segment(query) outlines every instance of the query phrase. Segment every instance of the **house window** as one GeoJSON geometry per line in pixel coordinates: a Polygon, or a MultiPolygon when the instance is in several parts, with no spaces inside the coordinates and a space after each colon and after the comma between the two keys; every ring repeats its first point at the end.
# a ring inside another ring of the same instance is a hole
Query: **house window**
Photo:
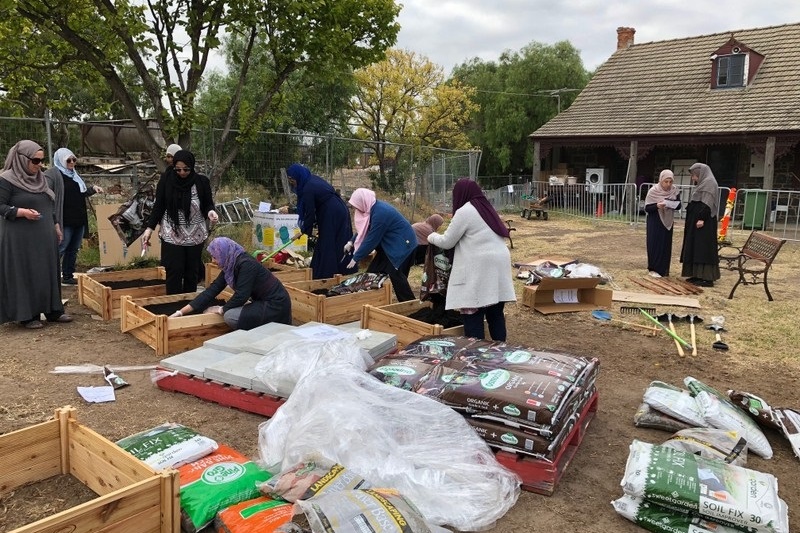
{"type": "Polygon", "coordinates": [[[716,88],[743,87],[745,84],[744,75],[746,54],[736,54],[719,57],[717,65],[717,79],[716,88]]]}

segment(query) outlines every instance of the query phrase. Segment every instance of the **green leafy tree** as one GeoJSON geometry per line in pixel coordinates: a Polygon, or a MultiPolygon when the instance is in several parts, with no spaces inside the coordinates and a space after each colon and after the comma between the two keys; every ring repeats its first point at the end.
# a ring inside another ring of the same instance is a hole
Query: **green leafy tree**
{"type": "Polygon", "coordinates": [[[352,122],[359,137],[370,141],[370,147],[374,152],[379,168],[376,186],[391,191],[398,189],[396,165],[402,158],[405,145],[417,146],[426,145],[445,148],[465,149],[470,147],[470,142],[463,129],[478,106],[471,100],[473,91],[456,80],[446,82],[441,68],[423,56],[408,51],[393,49],[387,51],[385,59],[355,72],[357,91],[351,102],[352,122]]]}
{"type": "Polygon", "coordinates": [[[590,74],[584,67],[578,51],[569,42],[563,41],[551,46],[533,42],[518,52],[505,52],[497,62],[474,59],[455,68],[452,77],[465,85],[472,87],[475,101],[480,107],[480,111],[470,125],[468,132],[470,140],[482,148],[481,175],[496,175],[522,171],[532,167],[532,154],[528,135],[555,116],[559,111],[567,108],[590,79],[590,74]]]}
{"type": "MultiPolygon", "coordinates": [[[[31,23],[25,41],[29,43],[43,35],[43,42],[61,42],[64,46],[56,51],[60,62],[81,61],[101,77],[118,104],[137,129],[154,160],[160,162],[161,147],[145,119],[150,118],[156,121],[164,137],[175,139],[183,146],[191,146],[191,133],[196,120],[196,97],[211,54],[220,44],[223,31],[237,35],[244,43],[239,58],[240,78],[234,88],[219,137],[215,139],[217,156],[211,178],[216,182],[236,157],[240,144],[229,140],[254,136],[261,118],[272,113],[281,88],[296,71],[303,69],[310,73],[361,67],[381,58],[384,51],[395,42],[399,27],[395,20],[400,8],[391,0],[232,0],[147,0],[144,4],[127,0],[4,0],[0,12],[9,13],[8,20],[20,16],[31,23]],[[244,93],[254,61],[261,50],[268,55],[274,74],[262,85],[260,99],[245,105],[244,93]],[[129,67],[135,73],[136,81],[132,87],[123,74],[129,67]],[[136,97],[140,90],[144,97],[145,105],[136,97]]],[[[6,31],[7,20],[0,27],[0,33],[6,31]]]]}

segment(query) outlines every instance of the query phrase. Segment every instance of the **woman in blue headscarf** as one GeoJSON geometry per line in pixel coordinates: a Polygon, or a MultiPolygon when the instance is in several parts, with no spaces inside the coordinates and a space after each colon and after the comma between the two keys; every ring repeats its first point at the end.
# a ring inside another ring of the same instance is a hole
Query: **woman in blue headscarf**
{"type": "Polygon", "coordinates": [[[74,275],[77,257],[84,236],[88,237],[88,220],[86,199],[96,193],[102,193],[104,189],[95,185],[86,184],[75,169],[77,160],[75,154],[67,148],[60,148],[54,153],[53,160],[54,166],[45,172],[45,176],[50,187],[55,193],[55,212],[63,233],[63,239],[59,245],[59,255],[62,261],[61,266],[62,285],[77,285],[74,275]]]}
{"type": "Polygon", "coordinates": [[[226,323],[233,329],[249,330],[267,323],[274,322],[291,325],[291,300],[284,286],[269,270],[265,268],[236,242],[226,237],[217,237],[212,240],[208,247],[208,252],[221,269],[220,274],[208,287],[188,304],[171,315],[174,318],[197,312],[213,313],[222,315],[226,323]],[[211,305],[227,285],[235,291],[233,295],[224,305],[211,305]]]}
{"type": "Polygon", "coordinates": [[[312,174],[304,165],[294,163],[287,170],[290,186],[298,197],[297,212],[299,219],[298,224],[302,233],[310,236],[316,224],[318,235],[311,262],[312,274],[313,279],[331,278],[336,274],[353,273],[355,268],[347,269],[348,258],[342,256],[342,250],[352,235],[352,226],[349,211],[344,201],[331,185],[320,177],[312,174]]]}

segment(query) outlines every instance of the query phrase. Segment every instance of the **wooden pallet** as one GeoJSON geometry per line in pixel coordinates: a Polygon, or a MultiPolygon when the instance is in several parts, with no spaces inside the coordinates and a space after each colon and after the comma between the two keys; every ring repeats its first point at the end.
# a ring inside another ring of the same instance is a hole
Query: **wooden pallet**
{"type": "Polygon", "coordinates": [[[579,421],[567,437],[552,462],[533,458],[525,455],[502,451],[496,452],[496,457],[499,463],[519,475],[522,480],[522,489],[548,496],[553,494],[557,485],[575,454],[586,433],[587,428],[597,412],[598,402],[598,393],[595,392],[581,411],[579,421]]]}
{"type": "Polygon", "coordinates": [[[630,277],[629,279],[636,284],[651,291],[661,295],[671,295],[676,296],[695,295],[703,293],[703,289],[699,287],[680,279],[674,278],[638,278],[630,277]]]}
{"type": "Polygon", "coordinates": [[[387,278],[381,288],[377,289],[327,297],[313,292],[320,289],[329,289],[341,283],[344,277],[338,274],[332,278],[290,283],[284,284],[290,296],[292,304],[292,318],[294,322],[302,324],[313,321],[333,325],[338,325],[361,320],[362,306],[368,304],[378,307],[390,304],[392,300],[392,284],[387,278]]]}
{"type": "MultiPolygon", "coordinates": [[[[266,268],[272,272],[275,277],[285,284],[286,283],[302,281],[308,281],[312,279],[312,270],[309,268],[298,268],[288,265],[280,264],[270,260],[261,264],[266,268]]],[[[221,271],[220,267],[215,262],[205,263],[205,276],[204,281],[206,288],[216,279],[221,271]]]]}
{"type": "MultiPolygon", "coordinates": [[[[284,398],[270,395],[208,379],[180,372],[160,379],[155,384],[162,390],[187,394],[227,407],[234,408],[268,417],[273,416],[279,407],[285,402],[284,398]]],[[[171,370],[158,368],[165,372],[172,372],[171,370]]]]}
{"type": "Polygon", "coordinates": [[[76,276],[78,282],[77,291],[79,303],[97,312],[103,320],[109,320],[120,317],[120,301],[122,296],[127,295],[133,298],[141,298],[166,295],[166,273],[163,267],[150,268],[134,269],[92,274],[80,274],[76,276]],[[118,282],[137,281],[139,280],[145,281],[152,280],[158,280],[164,283],[148,286],[113,289],[113,283],[118,282]]]}

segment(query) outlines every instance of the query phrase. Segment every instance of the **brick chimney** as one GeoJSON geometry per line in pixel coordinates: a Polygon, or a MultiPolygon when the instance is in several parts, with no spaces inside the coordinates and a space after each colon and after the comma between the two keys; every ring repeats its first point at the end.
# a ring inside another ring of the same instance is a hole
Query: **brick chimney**
{"type": "Polygon", "coordinates": [[[631,27],[617,27],[617,50],[626,49],[634,44],[634,35],[636,30],[631,27]]]}

